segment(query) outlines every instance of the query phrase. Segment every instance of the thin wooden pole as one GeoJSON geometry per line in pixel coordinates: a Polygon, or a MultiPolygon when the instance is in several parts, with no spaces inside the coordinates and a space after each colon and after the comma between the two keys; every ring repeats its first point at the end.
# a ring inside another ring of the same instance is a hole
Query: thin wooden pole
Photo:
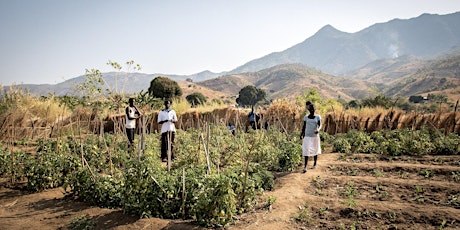
{"type": "Polygon", "coordinates": [[[209,155],[205,140],[204,139],[203,135],[204,134],[200,133],[200,137],[201,137],[205,152],[206,156],[207,172],[208,175],[210,175],[211,171],[210,166],[209,155]]]}
{"type": "Polygon", "coordinates": [[[182,206],[181,204],[182,215],[185,216],[185,206],[186,198],[185,193],[186,195],[185,179],[185,168],[182,168],[182,206]]]}
{"type": "Polygon", "coordinates": [[[171,156],[172,152],[171,147],[171,132],[169,131],[167,131],[168,148],[167,151],[167,163],[168,173],[171,169],[171,156]]]}

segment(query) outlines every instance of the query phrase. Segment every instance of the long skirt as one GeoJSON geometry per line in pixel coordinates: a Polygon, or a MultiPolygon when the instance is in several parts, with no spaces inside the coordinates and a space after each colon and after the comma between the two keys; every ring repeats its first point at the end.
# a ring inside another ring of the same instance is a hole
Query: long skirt
{"type": "Polygon", "coordinates": [[[304,137],[302,145],[302,156],[315,156],[321,154],[320,137],[304,137]]]}

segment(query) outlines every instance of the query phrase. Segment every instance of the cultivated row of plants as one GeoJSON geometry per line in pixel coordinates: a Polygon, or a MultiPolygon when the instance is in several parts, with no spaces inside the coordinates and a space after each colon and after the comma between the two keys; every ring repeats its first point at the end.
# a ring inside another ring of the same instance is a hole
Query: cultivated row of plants
{"type": "Polygon", "coordinates": [[[456,134],[452,133],[445,135],[438,130],[425,127],[419,130],[404,129],[400,130],[385,130],[375,131],[371,133],[367,133],[362,131],[352,130],[346,133],[336,134],[333,138],[332,143],[334,152],[349,153],[376,153],[391,156],[409,155],[411,156],[434,155],[458,155],[460,152],[460,137],[456,134]]]}
{"type": "MultiPolygon", "coordinates": [[[[205,226],[215,226],[226,225],[238,214],[251,210],[257,203],[257,196],[263,191],[272,189],[274,182],[273,171],[290,171],[297,168],[301,163],[301,143],[296,132],[287,134],[271,128],[267,130],[251,130],[247,133],[239,132],[234,136],[223,126],[211,125],[202,129],[178,130],[176,142],[176,160],[172,163],[171,172],[160,161],[159,133],[145,135],[145,151],[141,152],[139,148],[129,149],[124,136],[118,135],[90,136],[79,138],[71,136],[64,138],[41,140],[37,141],[37,153],[32,154],[21,151],[12,151],[4,146],[0,146],[0,176],[18,182],[27,180],[27,190],[40,191],[48,188],[63,187],[68,197],[84,201],[93,205],[110,208],[121,207],[127,213],[132,213],[144,217],[179,218],[192,219],[205,226]]],[[[454,134],[445,135],[436,130],[430,129],[414,130],[387,130],[370,133],[355,131],[333,136],[321,132],[323,147],[332,145],[334,152],[351,153],[377,153],[394,156],[399,155],[421,155],[430,154],[459,155],[460,137],[454,134]]]]}
{"type": "Polygon", "coordinates": [[[257,195],[266,190],[273,189],[274,177],[271,171],[291,171],[300,164],[301,145],[296,140],[297,136],[286,135],[275,130],[263,131],[258,130],[233,136],[225,126],[211,126],[203,131],[191,129],[186,131],[178,130],[176,144],[176,160],[172,163],[171,172],[160,161],[159,133],[146,134],[146,148],[143,153],[137,148],[129,149],[123,136],[119,135],[89,136],[81,138],[68,137],[64,138],[41,140],[37,141],[37,153],[33,154],[22,151],[11,151],[4,146],[0,146],[0,176],[17,182],[27,181],[27,190],[38,191],[50,188],[63,187],[66,195],[71,198],[78,199],[93,205],[110,208],[120,207],[127,213],[132,213],[144,217],[179,218],[192,219],[205,226],[218,226],[227,224],[238,214],[253,209],[257,202],[257,195]]]}

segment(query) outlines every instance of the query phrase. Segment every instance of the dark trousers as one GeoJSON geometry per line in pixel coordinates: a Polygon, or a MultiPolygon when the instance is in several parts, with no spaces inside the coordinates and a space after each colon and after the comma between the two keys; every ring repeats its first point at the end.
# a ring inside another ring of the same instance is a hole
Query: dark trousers
{"type": "Polygon", "coordinates": [[[129,142],[130,147],[132,144],[133,146],[134,139],[135,129],[133,128],[126,128],[126,132],[129,142]]]}
{"type": "Polygon", "coordinates": [[[168,131],[161,134],[161,159],[167,159],[167,154],[169,143],[169,139],[171,142],[170,141],[171,152],[171,157],[172,161],[175,157],[174,152],[174,144],[175,132],[169,131],[168,131]]]}

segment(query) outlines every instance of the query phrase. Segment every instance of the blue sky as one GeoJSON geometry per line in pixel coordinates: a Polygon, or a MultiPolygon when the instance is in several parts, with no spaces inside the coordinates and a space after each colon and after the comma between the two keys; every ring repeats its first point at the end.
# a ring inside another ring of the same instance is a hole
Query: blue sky
{"type": "MultiPolygon", "coordinates": [[[[378,1],[360,0],[209,0],[166,0],[162,1],[148,0],[0,0],[0,85],[28,83],[37,84],[55,84],[84,74],[86,69],[98,69],[105,72],[114,70],[106,64],[109,60],[121,63],[132,60],[142,66],[141,72],[146,73],[181,74],[188,75],[207,70],[214,72],[229,71],[252,60],[274,52],[282,51],[303,41],[328,24],[342,31],[352,33],[362,30],[376,23],[386,22],[395,18],[406,19],[416,17],[423,13],[440,14],[448,14],[460,11],[460,0],[382,0],[378,1]]],[[[123,64],[124,71],[132,71],[123,64]]]]}

